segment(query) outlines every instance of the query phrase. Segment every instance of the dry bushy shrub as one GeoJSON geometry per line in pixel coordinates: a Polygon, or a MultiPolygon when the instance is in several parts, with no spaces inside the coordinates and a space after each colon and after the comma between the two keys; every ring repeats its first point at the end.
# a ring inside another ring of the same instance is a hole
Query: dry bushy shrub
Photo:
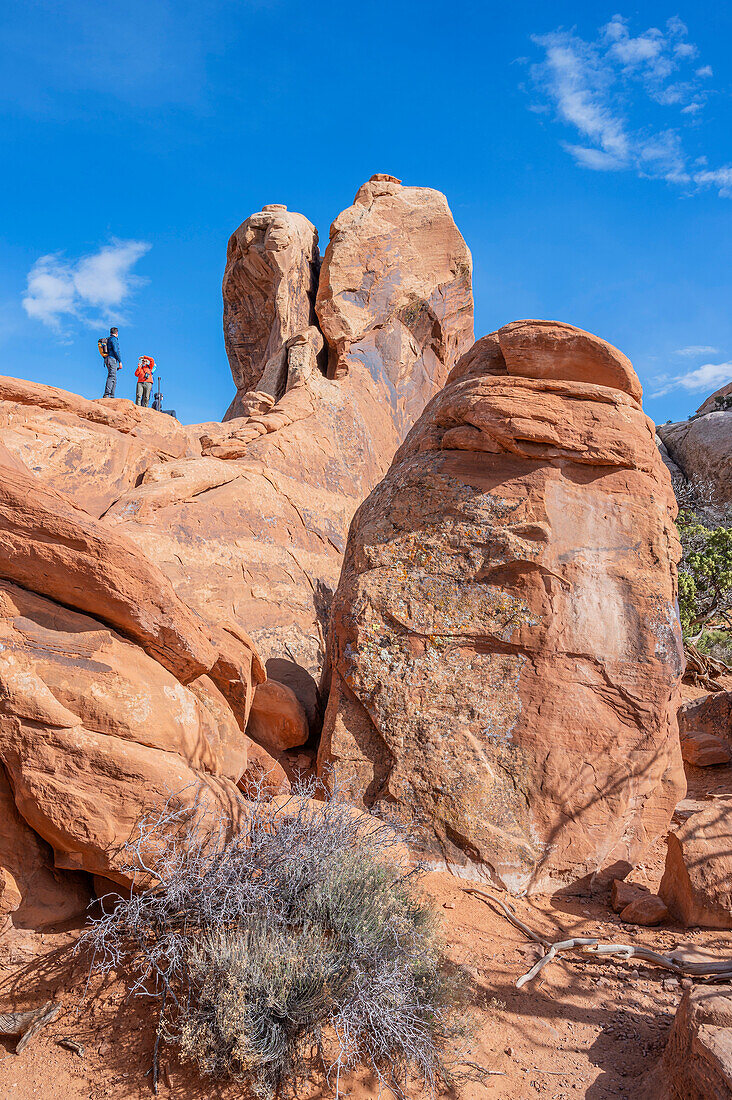
{"type": "Polygon", "coordinates": [[[93,922],[82,941],[92,952],[92,972],[123,968],[132,974],[132,993],[154,998],[159,1006],[159,1034],[205,1074],[234,1077],[256,1098],[296,1096],[299,1082],[314,1075],[324,1077],[338,1095],[342,1072],[362,1065],[370,1069],[379,1085],[402,1097],[408,1081],[430,1092],[463,1076],[481,1073],[459,1056],[466,1031],[455,1011],[462,997],[463,979],[444,964],[429,905],[420,893],[415,874],[400,858],[400,838],[387,823],[364,829],[363,821],[337,790],[326,802],[312,803],[312,784],[281,803],[249,803],[244,830],[232,838],[199,817],[181,825],[180,812],[141,822],[129,853],[155,850],[157,887],[133,891],[130,900],[110,896],[104,901],[110,911],[93,922]]]}

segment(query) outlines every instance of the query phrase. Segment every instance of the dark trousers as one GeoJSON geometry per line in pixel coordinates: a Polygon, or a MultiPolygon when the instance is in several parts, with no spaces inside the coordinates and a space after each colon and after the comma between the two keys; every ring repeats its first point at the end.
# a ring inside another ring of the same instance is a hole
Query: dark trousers
{"type": "Polygon", "coordinates": [[[147,408],[149,404],[149,400],[152,387],[152,381],[138,381],[136,389],[136,397],[135,404],[147,408]]]}
{"type": "Polygon", "coordinates": [[[117,371],[119,366],[119,362],[111,356],[106,356],[105,361],[107,369],[107,379],[103,396],[106,397],[114,397],[117,377],[117,371]]]}

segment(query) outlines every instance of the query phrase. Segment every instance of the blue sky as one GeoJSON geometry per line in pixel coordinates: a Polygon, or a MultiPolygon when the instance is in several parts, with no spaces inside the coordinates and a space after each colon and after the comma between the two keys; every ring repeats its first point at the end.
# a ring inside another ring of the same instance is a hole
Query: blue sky
{"type": "Polygon", "coordinates": [[[105,380],[95,341],[116,320],[124,362],[117,393],[132,396],[132,371],[140,353],[157,359],[167,403],[187,422],[221,418],[233,392],[221,331],[220,285],[229,233],[264,203],[284,202],[316,223],[324,250],[330,223],[372,173],[385,172],[444,191],[475,259],[476,336],[520,317],[558,318],[598,333],[630,355],[644,383],[646,410],[658,421],[684,417],[732,375],[732,101],[730,96],[732,8],[714,2],[641,4],[536,2],[362,3],[245,0],[28,1],[5,5],[0,19],[1,102],[0,371],[99,396],[105,380]]]}

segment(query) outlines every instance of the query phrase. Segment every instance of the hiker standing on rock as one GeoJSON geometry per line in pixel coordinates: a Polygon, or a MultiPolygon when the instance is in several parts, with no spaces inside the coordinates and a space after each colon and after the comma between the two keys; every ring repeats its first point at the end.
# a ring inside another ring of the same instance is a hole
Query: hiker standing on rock
{"type": "Polygon", "coordinates": [[[120,356],[118,337],[118,331],[117,327],[111,327],[109,338],[98,340],[99,350],[104,356],[107,373],[107,379],[103,397],[114,397],[118,370],[122,367],[120,356]]]}
{"type": "Polygon", "coordinates": [[[149,400],[153,381],[153,374],[155,367],[154,358],[147,356],[141,356],[138,361],[138,366],[135,373],[138,380],[136,390],[136,395],[135,404],[139,406],[147,408],[149,404],[149,400]]]}

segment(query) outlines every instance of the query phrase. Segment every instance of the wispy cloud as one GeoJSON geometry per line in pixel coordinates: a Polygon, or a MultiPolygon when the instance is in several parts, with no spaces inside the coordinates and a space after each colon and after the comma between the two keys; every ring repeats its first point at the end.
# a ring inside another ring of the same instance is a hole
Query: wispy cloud
{"type": "Polygon", "coordinates": [[[22,301],[26,314],[60,333],[64,332],[64,322],[72,318],[92,327],[111,320],[121,320],[120,311],[136,288],[146,281],[133,273],[132,269],[141,257],[150,249],[151,245],[145,241],[115,239],[94,253],[72,262],[59,253],[41,256],[33,265],[28,274],[26,293],[22,301]]]}
{"type": "Polygon", "coordinates": [[[696,357],[704,355],[712,355],[717,354],[719,349],[713,346],[701,345],[691,345],[676,350],[674,354],[684,357],[696,357]]]}
{"type": "Polygon", "coordinates": [[[709,65],[698,65],[698,48],[688,40],[688,29],[678,17],[668,19],[663,30],[653,27],[633,36],[627,19],[617,14],[589,41],[564,28],[531,39],[543,52],[543,60],[531,66],[532,86],[541,98],[538,107],[551,104],[558,120],[574,130],[581,140],[561,143],[580,166],[597,171],[634,170],[640,177],[659,178],[690,189],[715,188],[721,196],[732,197],[732,164],[710,169],[703,158],[690,159],[684,147],[680,128],[696,125],[712,90],[709,81],[713,74],[709,65]],[[668,109],[658,126],[658,107],[668,109]],[[675,119],[668,119],[668,110],[676,112],[675,119]]]}
{"type": "Polygon", "coordinates": [[[732,380],[732,360],[716,364],[708,363],[688,372],[674,376],[661,376],[655,379],[654,383],[658,388],[650,395],[654,397],[661,397],[673,390],[682,389],[691,392],[705,391],[709,394],[732,380]]]}

